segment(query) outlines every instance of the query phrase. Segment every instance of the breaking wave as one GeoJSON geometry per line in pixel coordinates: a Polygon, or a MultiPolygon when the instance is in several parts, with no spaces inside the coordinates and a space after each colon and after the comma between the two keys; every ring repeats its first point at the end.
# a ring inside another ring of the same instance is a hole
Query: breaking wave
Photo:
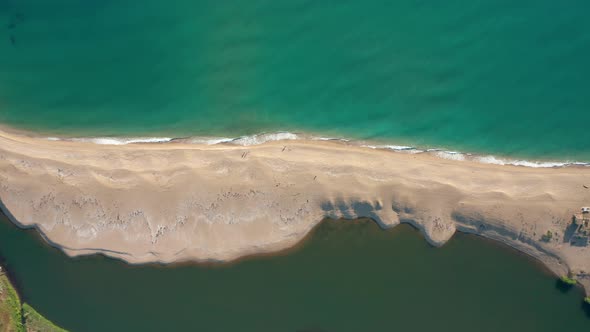
{"type": "Polygon", "coordinates": [[[291,133],[292,132],[276,132],[274,133],[264,133],[252,135],[247,135],[233,138],[221,137],[191,137],[181,138],[159,137],[99,137],[77,138],[68,138],[46,137],[47,140],[60,141],[86,142],[103,145],[118,145],[154,143],[177,143],[210,145],[227,144],[245,146],[250,146],[257,145],[272,141],[304,140],[327,141],[336,141],[351,145],[374,149],[387,150],[398,153],[417,154],[429,154],[444,159],[459,161],[469,161],[487,164],[520,166],[524,167],[541,168],[548,168],[574,166],[584,166],[589,167],[590,163],[571,161],[536,161],[505,158],[489,155],[480,155],[455,151],[451,151],[439,148],[421,149],[416,147],[401,145],[371,145],[361,141],[355,141],[343,138],[325,137],[291,133]]]}

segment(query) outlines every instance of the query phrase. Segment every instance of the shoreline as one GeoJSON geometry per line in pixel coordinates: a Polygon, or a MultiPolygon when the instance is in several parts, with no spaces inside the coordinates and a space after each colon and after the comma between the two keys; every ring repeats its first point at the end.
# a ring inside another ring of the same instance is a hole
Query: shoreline
{"type": "MultiPolygon", "coordinates": [[[[326,223],[331,223],[336,227],[345,227],[349,224],[368,223],[372,227],[376,227],[381,231],[389,231],[395,229],[381,227],[377,221],[367,217],[363,217],[352,219],[338,219],[324,218],[313,227],[314,228],[292,246],[274,251],[255,253],[238,257],[232,260],[206,261],[191,260],[170,262],[171,263],[159,262],[133,263],[120,258],[107,255],[101,252],[97,252],[80,255],[71,255],[63,248],[47,239],[39,229],[34,226],[24,226],[5,214],[4,210],[0,207],[0,218],[4,217],[9,224],[19,230],[33,233],[35,240],[41,242],[52,250],[58,250],[61,254],[65,254],[68,258],[73,259],[95,256],[101,256],[107,259],[122,263],[130,267],[149,266],[165,268],[170,268],[191,266],[210,267],[224,267],[252,260],[279,257],[285,256],[303,248],[311,238],[319,227],[326,223]]],[[[527,252],[518,249],[503,241],[494,239],[475,233],[458,229],[457,232],[465,236],[474,237],[487,242],[504,250],[508,250],[513,254],[521,255],[528,259],[544,273],[559,278],[560,276],[540,259],[527,252]]],[[[417,233],[432,249],[436,250],[438,246],[432,244],[425,239],[421,230],[410,223],[400,223],[404,227],[408,227],[417,233]]],[[[12,275],[16,290],[21,294],[18,279],[12,275]]],[[[4,257],[0,254],[0,265],[4,266],[4,257]]],[[[586,288],[581,284],[576,284],[583,290],[586,288]]],[[[7,270],[4,271],[10,276],[12,274],[7,270]]]]}
{"type": "MultiPolygon", "coordinates": [[[[106,259],[120,262],[130,267],[147,266],[162,268],[172,268],[192,266],[207,267],[226,267],[252,260],[272,258],[285,256],[303,248],[311,238],[319,227],[325,223],[332,223],[338,227],[346,227],[348,223],[368,223],[373,227],[378,227],[380,231],[388,231],[393,229],[383,228],[373,219],[364,217],[352,219],[335,219],[325,218],[315,225],[312,230],[292,246],[274,251],[263,252],[246,255],[230,260],[214,261],[202,261],[192,260],[167,263],[161,262],[133,263],[117,257],[110,256],[101,252],[97,252],[80,255],[71,255],[63,248],[47,239],[40,230],[33,226],[29,227],[24,226],[5,214],[0,207],[0,218],[5,217],[10,224],[20,230],[34,233],[33,236],[53,250],[57,250],[71,259],[83,258],[93,256],[101,256],[106,259]]],[[[543,260],[525,251],[520,250],[506,242],[500,240],[494,239],[472,232],[456,230],[465,236],[471,236],[477,238],[481,241],[486,241],[502,250],[508,250],[512,254],[521,255],[527,259],[538,268],[541,272],[556,278],[560,277],[557,271],[548,266],[543,260]]],[[[19,281],[11,272],[5,269],[4,271],[11,279],[18,294],[23,298],[19,281]]],[[[407,227],[418,233],[418,235],[430,245],[433,250],[437,250],[437,246],[430,244],[424,237],[420,229],[409,223],[402,223],[407,227]]],[[[583,293],[587,293],[585,284],[579,283],[574,286],[580,289],[583,293]]],[[[0,266],[4,264],[3,256],[0,256],[0,266]]]]}
{"type": "Polygon", "coordinates": [[[22,228],[36,228],[46,241],[73,256],[99,253],[135,264],[154,262],[166,264],[184,261],[228,261],[257,254],[269,254],[296,246],[324,218],[343,219],[371,218],[382,228],[390,228],[406,222],[418,229],[430,244],[441,247],[457,231],[471,233],[502,242],[539,260],[557,275],[571,273],[589,290],[590,252],[587,247],[576,247],[563,240],[572,215],[582,206],[590,205],[590,191],[581,185],[590,183],[590,168],[580,166],[540,168],[487,164],[466,160],[452,160],[425,153],[396,153],[328,140],[289,140],[269,141],[256,145],[174,143],[166,144],[151,143],[116,145],[103,145],[77,141],[52,141],[0,131],[0,201],[7,217],[22,228]],[[556,239],[545,243],[540,238],[548,230],[556,234],[556,239]]]}
{"type": "MultiPolygon", "coordinates": [[[[74,259],[95,256],[101,256],[105,259],[116,261],[124,264],[130,267],[148,266],[160,268],[174,268],[195,266],[204,267],[226,267],[253,260],[283,257],[303,248],[311,238],[319,227],[325,223],[334,223],[335,226],[341,226],[346,227],[345,223],[361,223],[366,222],[372,224],[370,227],[378,227],[380,231],[387,231],[391,229],[383,228],[373,219],[364,217],[353,219],[333,219],[325,218],[315,225],[312,230],[292,246],[274,251],[262,252],[241,256],[232,260],[212,261],[200,261],[194,260],[171,262],[172,263],[158,262],[136,263],[130,262],[118,257],[110,256],[102,252],[96,252],[79,255],[72,255],[57,244],[50,241],[36,226],[28,227],[22,225],[5,214],[1,207],[0,209],[0,218],[5,217],[10,224],[20,230],[33,233],[37,241],[41,241],[51,249],[59,251],[70,259],[74,259]]],[[[521,255],[538,268],[540,272],[556,278],[557,281],[561,276],[558,270],[553,269],[537,256],[533,255],[529,252],[520,250],[509,243],[501,240],[491,238],[475,233],[458,229],[457,231],[465,236],[472,236],[479,239],[479,241],[486,241],[495,246],[501,250],[507,250],[512,254],[521,255]]],[[[12,274],[10,270],[4,269],[4,274],[5,272],[13,283],[14,288],[22,299],[26,300],[23,295],[19,280],[12,274]]],[[[420,229],[409,223],[404,225],[413,230],[435,250],[438,248],[434,245],[430,244],[424,237],[420,229]]],[[[578,289],[584,294],[589,294],[588,289],[589,285],[586,283],[578,283],[573,287],[578,289]]],[[[4,265],[4,258],[0,255],[0,265],[4,265]]]]}
{"type": "Polygon", "coordinates": [[[219,136],[182,136],[176,137],[131,135],[133,136],[64,136],[48,134],[15,128],[0,124],[0,133],[23,136],[51,141],[59,141],[89,143],[100,145],[106,145],[171,144],[218,145],[227,144],[241,146],[253,146],[275,141],[330,141],[353,146],[400,153],[417,154],[429,154],[439,158],[460,161],[468,160],[485,164],[506,165],[539,168],[574,167],[590,167],[590,162],[555,158],[551,159],[521,158],[499,154],[493,154],[482,152],[470,152],[458,151],[442,147],[424,147],[409,145],[401,145],[388,140],[369,140],[338,137],[328,137],[311,133],[281,131],[271,132],[262,132],[254,134],[231,137],[219,136]]]}

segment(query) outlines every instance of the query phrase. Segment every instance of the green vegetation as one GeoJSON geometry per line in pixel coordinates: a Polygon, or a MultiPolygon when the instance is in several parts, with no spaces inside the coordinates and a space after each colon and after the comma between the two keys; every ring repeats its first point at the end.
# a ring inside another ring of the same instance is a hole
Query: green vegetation
{"type": "Polygon", "coordinates": [[[20,299],[16,291],[4,273],[0,272],[0,331],[20,332],[24,331],[24,328],[22,324],[21,304],[20,299]]]}
{"type": "Polygon", "coordinates": [[[549,242],[552,239],[553,235],[551,231],[547,231],[547,233],[543,235],[542,234],[541,240],[545,242],[549,242]]]}
{"type": "Polygon", "coordinates": [[[586,297],[585,296],[584,301],[586,304],[590,304],[590,297],[586,297]]]}
{"type": "Polygon", "coordinates": [[[31,306],[26,303],[22,305],[25,324],[27,332],[67,332],[67,331],[55,325],[37,312],[31,306]]]}
{"type": "Polygon", "coordinates": [[[565,276],[561,276],[560,281],[567,285],[576,285],[577,283],[578,282],[574,279],[564,275],[565,276]]]}
{"type": "Polygon", "coordinates": [[[0,332],[68,332],[56,326],[38,313],[30,306],[26,303],[21,306],[21,301],[16,291],[5,273],[0,268],[0,332]]]}

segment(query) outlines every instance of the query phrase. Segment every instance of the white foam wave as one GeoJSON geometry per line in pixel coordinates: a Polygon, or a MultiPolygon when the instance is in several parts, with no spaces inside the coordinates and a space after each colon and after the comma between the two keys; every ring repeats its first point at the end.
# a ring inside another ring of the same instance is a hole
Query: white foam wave
{"type": "Polygon", "coordinates": [[[231,140],[230,143],[238,145],[248,146],[261,144],[267,142],[271,141],[288,140],[295,140],[300,137],[296,134],[288,132],[279,132],[277,133],[266,133],[248,136],[244,136],[231,140]]]}
{"type": "Polygon", "coordinates": [[[201,144],[212,145],[224,143],[231,142],[235,139],[234,138],[216,137],[194,137],[186,140],[185,142],[191,144],[201,144]]]}
{"type": "Polygon", "coordinates": [[[465,154],[459,152],[453,151],[438,151],[434,153],[437,157],[439,157],[445,159],[459,161],[463,161],[467,159],[465,154]]]}
{"type": "Polygon", "coordinates": [[[69,141],[80,142],[88,142],[101,145],[122,145],[140,143],[161,143],[170,142],[173,138],[163,137],[131,137],[127,138],[111,137],[97,137],[93,138],[79,138],[65,139],[69,141]]]}
{"type": "Polygon", "coordinates": [[[578,166],[588,166],[588,163],[576,162],[548,162],[536,161],[520,160],[504,159],[489,155],[490,156],[483,156],[475,157],[474,160],[478,162],[487,164],[506,165],[522,166],[527,167],[540,168],[544,168],[561,167],[573,165],[578,166]]]}
{"type": "Polygon", "coordinates": [[[422,150],[410,146],[390,145],[362,145],[362,147],[365,147],[373,149],[381,149],[392,150],[398,152],[403,152],[413,154],[425,152],[422,150]]]}
{"type": "Polygon", "coordinates": [[[218,137],[192,137],[180,139],[176,139],[167,137],[105,137],[71,138],[45,137],[46,140],[55,141],[65,140],[64,141],[86,142],[103,145],[121,145],[141,143],[164,143],[176,140],[183,143],[212,145],[221,144],[232,144],[244,146],[249,146],[261,144],[271,141],[287,140],[308,139],[322,141],[339,141],[367,148],[390,150],[394,152],[415,154],[422,153],[428,153],[434,156],[445,159],[459,161],[463,161],[467,160],[487,164],[520,166],[524,167],[541,168],[563,167],[570,166],[579,166],[590,167],[590,163],[582,162],[573,162],[567,161],[563,162],[553,161],[534,161],[502,158],[491,155],[473,155],[469,153],[464,153],[456,151],[449,151],[438,148],[431,148],[423,150],[412,146],[396,145],[365,145],[361,142],[357,142],[342,138],[336,138],[301,135],[289,132],[278,132],[274,133],[265,133],[234,138],[218,137]]]}
{"type": "Polygon", "coordinates": [[[313,136],[315,137],[311,137],[311,140],[324,141],[335,141],[348,142],[351,140],[343,138],[325,137],[317,137],[313,136]]]}
{"type": "Polygon", "coordinates": [[[389,145],[383,146],[388,149],[402,151],[408,150],[412,150],[416,149],[413,147],[407,146],[389,145]]]}

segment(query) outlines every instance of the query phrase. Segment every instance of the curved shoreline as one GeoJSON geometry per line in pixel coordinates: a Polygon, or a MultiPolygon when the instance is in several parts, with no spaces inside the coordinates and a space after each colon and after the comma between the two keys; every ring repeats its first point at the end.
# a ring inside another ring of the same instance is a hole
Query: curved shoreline
{"type": "Polygon", "coordinates": [[[229,144],[241,146],[247,146],[258,145],[274,141],[291,140],[314,141],[332,141],[354,146],[401,153],[418,154],[427,154],[444,159],[462,161],[467,160],[486,164],[519,166],[537,168],[547,168],[579,166],[590,167],[590,162],[550,159],[552,160],[536,159],[524,159],[486,153],[461,152],[440,147],[420,147],[405,145],[397,145],[380,141],[375,141],[334,137],[327,137],[314,134],[282,131],[272,132],[263,132],[256,134],[233,137],[207,136],[168,137],[160,136],[107,136],[67,137],[55,135],[45,135],[38,133],[4,126],[0,124],[0,132],[9,133],[15,135],[54,141],[83,142],[101,145],[157,144],[175,143],[203,145],[210,145],[229,144]]]}
{"type": "Polygon", "coordinates": [[[101,145],[77,141],[53,141],[0,131],[0,200],[7,216],[22,227],[35,227],[48,242],[73,256],[99,252],[131,263],[197,261],[224,261],[254,254],[275,252],[295,245],[325,218],[371,218],[385,229],[407,222],[419,229],[428,242],[436,246],[442,245],[458,230],[497,240],[537,258],[557,275],[572,272],[588,290],[590,285],[590,252],[587,247],[576,247],[563,239],[573,213],[590,203],[590,191],[582,186],[590,183],[590,167],[533,168],[444,159],[429,153],[396,153],[328,140],[306,140],[268,141],[258,145],[217,144],[213,145],[177,142],[116,145],[101,145]],[[541,241],[541,236],[550,230],[556,237],[548,242],[541,241]]]}

